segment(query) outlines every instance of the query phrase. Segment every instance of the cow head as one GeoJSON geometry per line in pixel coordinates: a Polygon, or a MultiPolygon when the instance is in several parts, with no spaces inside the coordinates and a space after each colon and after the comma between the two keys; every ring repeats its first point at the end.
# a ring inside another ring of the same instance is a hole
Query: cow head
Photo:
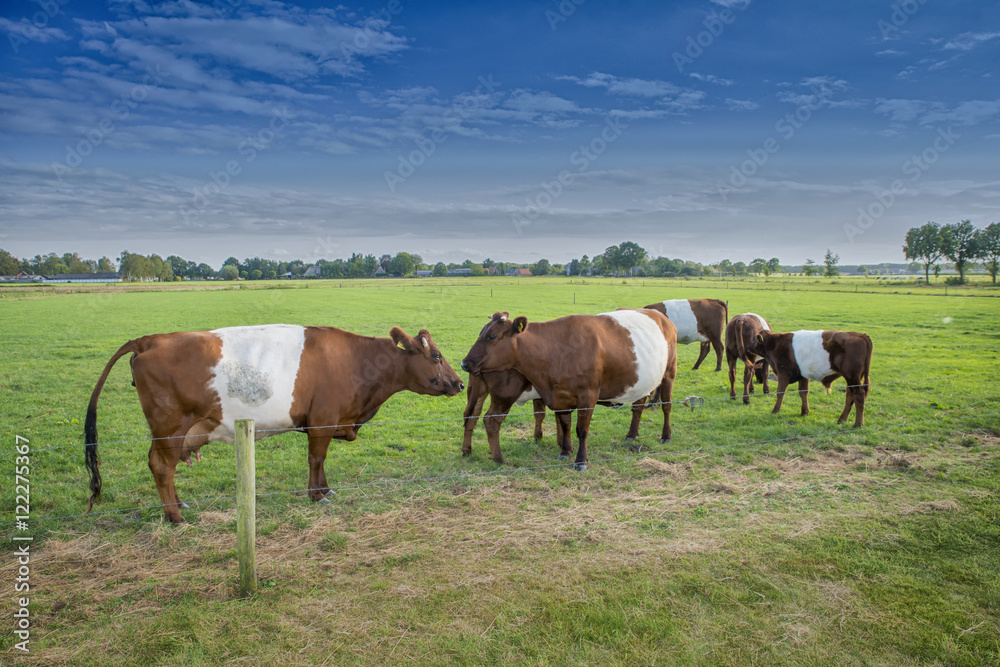
{"type": "Polygon", "coordinates": [[[461,365],[462,369],[473,374],[509,370],[514,366],[517,356],[517,336],[528,327],[527,317],[520,316],[511,320],[507,312],[497,312],[492,317],[489,323],[482,329],[476,342],[466,356],[461,365]]]}
{"type": "Polygon", "coordinates": [[[767,378],[768,368],[766,360],[762,358],[756,360],[753,367],[754,377],[757,382],[761,384],[764,384],[767,378]]]}
{"type": "Polygon", "coordinates": [[[766,330],[762,330],[753,339],[752,351],[763,358],[769,365],[774,366],[772,358],[778,339],[774,334],[766,330]]]}
{"type": "Polygon", "coordinates": [[[390,337],[403,356],[404,375],[408,389],[420,394],[453,396],[462,391],[464,384],[442,355],[427,330],[420,330],[416,337],[411,337],[398,327],[393,327],[390,331],[390,337]]]}

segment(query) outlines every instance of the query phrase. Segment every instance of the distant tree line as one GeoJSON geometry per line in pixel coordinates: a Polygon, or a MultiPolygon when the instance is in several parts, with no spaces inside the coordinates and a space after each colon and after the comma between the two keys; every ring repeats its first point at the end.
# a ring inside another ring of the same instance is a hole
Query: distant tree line
{"type": "Polygon", "coordinates": [[[968,219],[957,223],[941,226],[934,222],[929,222],[922,226],[912,228],[907,232],[902,250],[906,258],[920,262],[925,272],[925,279],[928,283],[931,269],[938,275],[940,268],[939,261],[943,258],[949,259],[954,265],[959,274],[958,283],[965,283],[965,272],[982,262],[994,285],[996,284],[1000,254],[1000,223],[991,223],[983,229],[976,229],[968,219]]]}
{"type": "MultiPolygon", "coordinates": [[[[380,255],[353,253],[346,259],[320,259],[309,265],[301,260],[280,261],[255,257],[242,259],[228,257],[217,271],[205,263],[195,263],[173,254],[164,259],[155,254],[147,256],[123,251],[116,261],[103,256],[100,260],[83,259],[77,253],[38,255],[30,259],[18,259],[0,248],[0,275],[15,275],[20,272],[50,276],[70,273],[121,272],[126,281],[202,280],[206,279],[253,280],[288,278],[350,279],[377,276],[407,277],[424,270],[435,276],[445,276],[457,269],[467,269],[472,276],[491,274],[505,275],[512,269],[528,269],[532,275],[670,277],[770,275],[800,271],[797,267],[782,265],[779,259],[756,257],[748,262],[725,259],[708,265],[677,258],[651,257],[646,249],[631,241],[626,241],[590,258],[586,254],[565,264],[552,263],[547,258],[531,263],[501,262],[488,258],[481,262],[443,263],[427,264],[419,254],[404,252],[380,255]]],[[[920,266],[928,279],[932,267],[937,274],[940,268],[939,260],[946,257],[953,262],[963,282],[966,270],[981,259],[995,284],[1000,252],[1000,224],[994,223],[978,231],[967,221],[942,227],[932,222],[908,231],[903,249],[907,259],[921,261],[910,265],[912,270],[920,266]]],[[[828,249],[821,264],[810,258],[800,267],[803,275],[835,277],[840,273],[839,256],[828,249]]],[[[860,266],[858,272],[869,273],[868,268],[860,266]]]]}

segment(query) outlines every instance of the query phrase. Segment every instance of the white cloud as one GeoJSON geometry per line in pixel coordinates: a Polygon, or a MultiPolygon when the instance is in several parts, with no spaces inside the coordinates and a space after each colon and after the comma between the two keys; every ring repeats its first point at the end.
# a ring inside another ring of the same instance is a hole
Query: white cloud
{"type": "Polygon", "coordinates": [[[730,86],[734,84],[734,80],[719,77],[711,74],[705,75],[693,72],[689,73],[689,77],[697,80],[724,86],[730,86]]]}
{"type": "Polygon", "coordinates": [[[909,99],[878,99],[874,110],[878,113],[889,116],[891,121],[898,123],[907,123],[915,121],[921,125],[944,124],[955,124],[969,126],[978,125],[992,121],[1000,115],[1000,100],[972,100],[959,103],[953,107],[949,107],[943,103],[909,99]]]}
{"type": "Polygon", "coordinates": [[[676,94],[681,91],[679,87],[669,82],[657,80],[647,80],[635,78],[621,78],[610,74],[594,72],[584,78],[572,76],[555,77],[560,80],[568,80],[583,86],[595,88],[604,88],[611,94],[634,97],[663,97],[676,94]]]}
{"type": "Polygon", "coordinates": [[[1000,32],[976,33],[968,32],[961,34],[945,43],[942,48],[948,50],[970,51],[984,42],[1000,38],[1000,32]]]}
{"type": "Polygon", "coordinates": [[[47,43],[55,41],[67,41],[72,38],[59,28],[44,26],[38,27],[26,18],[16,22],[0,16],[0,29],[10,34],[9,40],[13,47],[18,40],[24,40],[41,43],[47,43]]]}
{"type": "Polygon", "coordinates": [[[725,100],[730,110],[736,111],[752,111],[759,108],[759,104],[750,100],[741,100],[729,98],[725,100]]]}

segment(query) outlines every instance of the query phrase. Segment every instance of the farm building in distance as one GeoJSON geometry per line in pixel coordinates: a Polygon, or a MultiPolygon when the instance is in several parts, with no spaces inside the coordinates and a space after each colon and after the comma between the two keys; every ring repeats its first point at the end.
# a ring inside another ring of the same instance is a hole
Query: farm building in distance
{"type": "Polygon", "coordinates": [[[59,274],[50,276],[36,275],[22,271],[15,276],[0,276],[0,282],[13,283],[114,283],[121,282],[122,278],[121,273],[91,273],[59,274]]]}
{"type": "Polygon", "coordinates": [[[68,273],[45,277],[45,282],[88,283],[116,283],[122,281],[122,275],[119,271],[112,273],[68,273]]]}

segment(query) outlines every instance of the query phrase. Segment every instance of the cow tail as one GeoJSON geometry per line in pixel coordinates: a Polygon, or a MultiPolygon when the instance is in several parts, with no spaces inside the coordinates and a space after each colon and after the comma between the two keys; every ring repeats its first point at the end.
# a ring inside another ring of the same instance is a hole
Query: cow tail
{"type": "Polygon", "coordinates": [[[753,369],[745,345],[744,337],[745,323],[741,317],[736,324],[736,330],[737,348],[739,359],[743,361],[746,366],[753,372],[753,369]]]}
{"type": "Polygon", "coordinates": [[[873,350],[873,344],[870,337],[866,335],[865,337],[867,348],[866,353],[866,357],[863,370],[863,377],[862,381],[866,398],[870,391],[870,382],[869,375],[873,350]]]}
{"type": "Polygon", "coordinates": [[[85,465],[90,474],[90,485],[91,495],[88,502],[87,512],[91,511],[94,501],[101,497],[102,479],[99,468],[97,424],[97,405],[99,396],[108,377],[115,363],[123,356],[131,352],[136,353],[140,351],[138,340],[132,340],[123,345],[111,358],[105,367],[93,391],[88,407],[85,420],[85,465]]]}

